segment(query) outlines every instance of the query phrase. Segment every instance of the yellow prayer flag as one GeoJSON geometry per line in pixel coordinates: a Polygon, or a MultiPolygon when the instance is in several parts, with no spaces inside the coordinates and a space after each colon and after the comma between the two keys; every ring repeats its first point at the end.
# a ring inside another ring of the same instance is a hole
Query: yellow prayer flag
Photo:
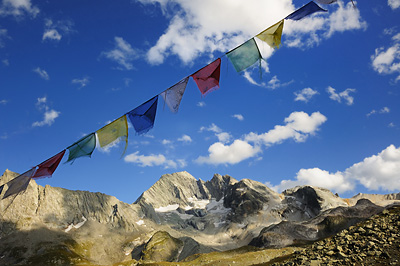
{"type": "Polygon", "coordinates": [[[282,20],[268,28],[256,36],[256,37],[265,42],[272,48],[279,48],[279,47],[281,43],[281,38],[284,24],[284,20],[282,20]]]}
{"type": "Polygon", "coordinates": [[[104,147],[112,143],[116,140],[120,138],[125,138],[126,145],[125,146],[124,155],[128,142],[128,127],[126,115],[123,116],[115,120],[109,124],[100,129],[96,132],[99,141],[100,147],[104,147]]]}

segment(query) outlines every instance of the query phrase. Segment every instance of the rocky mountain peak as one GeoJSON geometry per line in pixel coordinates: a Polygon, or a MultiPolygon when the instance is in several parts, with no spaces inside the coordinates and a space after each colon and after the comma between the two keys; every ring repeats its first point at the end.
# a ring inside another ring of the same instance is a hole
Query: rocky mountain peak
{"type": "Polygon", "coordinates": [[[296,186],[296,187],[282,191],[285,198],[282,202],[288,206],[282,215],[289,220],[302,220],[312,218],[319,214],[320,212],[330,208],[333,208],[341,206],[348,206],[348,204],[342,199],[328,190],[323,188],[311,186],[296,186]]]}
{"type": "Polygon", "coordinates": [[[2,176],[0,180],[0,185],[7,183],[9,181],[14,178],[18,176],[18,174],[9,170],[10,169],[6,169],[2,176]]]}

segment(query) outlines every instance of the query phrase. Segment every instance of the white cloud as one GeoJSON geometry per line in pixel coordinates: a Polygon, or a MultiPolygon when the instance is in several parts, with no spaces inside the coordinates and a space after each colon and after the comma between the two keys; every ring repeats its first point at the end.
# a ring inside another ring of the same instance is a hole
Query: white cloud
{"type": "Polygon", "coordinates": [[[62,38],[62,34],[67,35],[73,32],[74,32],[73,27],[74,23],[70,20],[61,20],[54,22],[50,19],[46,19],[45,22],[45,27],[44,32],[42,38],[43,41],[47,40],[56,41],[60,41],[62,38]]]}
{"type": "Polygon", "coordinates": [[[38,106],[42,106],[40,105],[43,104],[47,102],[47,97],[45,96],[41,98],[38,98],[37,101],[36,105],[38,106]]]}
{"type": "Polygon", "coordinates": [[[370,190],[397,191],[400,190],[399,174],[400,172],[400,148],[397,148],[393,145],[391,145],[376,155],[366,158],[362,161],[351,166],[343,172],[329,173],[330,172],[318,168],[302,169],[298,172],[294,180],[284,180],[278,185],[274,187],[277,191],[281,191],[285,189],[299,185],[310,185],[322,187],[338,192],[345,192],[353,190],[356,185],[359,184],[370,190]]]}
{"type": "Polygon", "coordinates": [[[330,86],[327,89],[327,91],[330,95],[330,99],[331,99],[340,103],[342,102],[342,98],[346,103],[348,105],[352,105],[354,101],[354,97],[349,95],[351,93],[356,91],[355,89],[351,89],[349,88],[339,93],[336,93],[336,90],[330,86]]]}
{"type": "Polygon", "coordinates": [[[391,123],[389,123],[388,127],[391,128],[395,127],[395,125],[392,121],[391,123]]]}
{"type": "Polygon", "coordinates": [[[206,103],[204,102],[198,102],[197,105],[198,107],[202,107],[206,106],[206,103]]]}
{"type": "Polygon", "coordinates": [[[348,2],[344,6],[342,1],[338,1],[339,8],[329,16],[329,30],[326,34],[327,38],[331,36],[336,32],[343,32],[349,30],[356,30],[361,29],[365,30],[367,27],[367,23],[361,19],[359,9],[355,8],[352,3],[348,2]]]}
{"type": "Polygon", "coordinates": [[[8,100],[2,99],[1,101],[0,99],[0,104],[5,105],[8,103],[8,100]]]}
{"type": "Polygon", "coordinates": [[[172,141],[165,139],[164,139],[160,142],[164,145],[172,145],[172,141]]]}
{"type": "Polygon", "coordinates": [[[388,0],[388,4],[393,10],[399,8],[400,6],[400,0],[388,0]]]}
{"type": "Polygon", "coordinates": [[[36,73],[42,78],[46,80],[49,80],[50,79],[48,73],[44,70],[38,67],[32,70],[36,73]]]}
{"type": "Polygon", "coordinates": [[[208,156],[201,156],[194,160],[198,163],[203,164],[203,163],[216,165],[221,164],[236,164],[241,162],[244,160],[258,156],[258,154],[262,152],[261,145],[263,143],[267,147],[281,142],[292,137],[297,142],[304,142],[309,135],[313,135],[318,130],[320,125],[326,121],[326,117],[318,112],[313,113],[311,116],[303,112],[292,112],[285,120],[286,125],[282,126],[275,126],[275,128],[263,134],[250,133],[245,135],[243,139],[236,139],[230,145],[226,144],[231,141],[232,135],[226,135],[223,137],[223,131],[213,123],[209,128],[203,127],[199,130],[202,131],[206,130],[214,132],[219,137],[219,141],[211,145],[208,150],[209,154],[208,156]],[[250,142],[254,142],[253,146],[250,142]]]}
{"type": "Polygon", "coordinates": [[[310,88],[304,88],[304,89],[300,91],[294,92],[295,96],[296,96],[295,101],[301,101],[308,102],[314,95],[318,94],[318,92],[310,88]]]}
{"type": "Polygon", "coordinates": [[[239,114],[235,114],[231,116],[233,117],[239,120],[239,121],[243,121],[244,119],[243,115],[239,114]]]}
{"type": "Polygon", "coordinates": [[[79,85],[79,89],[83,88],[83,87],[87,86],[90,80],[89,77],[84,77],[80,79],[76,78],[78,79],[74,79],[70,82],[73,84],[77,84],[79,85]]]}
{"type": "Polygon", "coordinates": [[[178,142],[179,141],[187,143],[193,142],[192,141],[191,137],[187,135],[184,135],[180,138],[178,138],[178,142]]]}
{"type": "MultiPolygon", "coordinates": [[[[255,72],[259,77],[261,79],[260,75],[262,75],[262,72],[269,73],[269,69],[268,64],[265,60],[261,60],[261,70],[259,64],[257,63],[252,67],[249,68],[243,71],[243,76],[250,84],[255,85],[260,87],[269,88],[269,84],[268,86],[264,81],[260,82],[255,81],[251,75],[255,72]]],[[[274,50],[267,45],[269,50],[271,51],[264,56],[265,53],[261,53],[263,57],[263,58],[267,58],[271,56],[273,52],[272,51],[274,50]]],[[[265,44],[261,41],[261,45],[265,44]]]]}
{"type": "Polygon", "coordinates": [[[304,112],[294,112],[284,119],[285,125],[277,125],[271,130],[267,132],[262,134],[258,134],[251,132],[245,136],[245,140],[249,142],[262,143],[267,146],[271,146],[272,144],[276,144],[288,139],[293,139],[297,142],[303,142],[307,139],[309,135],[314,135],[319,129],[320,125],[322,125],[327,119],[325,116],[318,112],[311,113],[311,116],[304,112]]]}
{"type": "Polygon", "coordinates": [[[246,142],[242,140],[235,140],[232,144],[228,145],[224,145],[223,143],[219,142],[215,143],[210,146],[208,150],[209,154],[210,155],[206,157],[202,156],[198,157],[195,161],[200,164],[211,164],[215,165],[222,164],[236,164],[242,161],[255,156],[262,150],[257,146],[253,146],[246,142]]]}
{"type": "Polygon", "coordinates": [[[278,79],[276,75],[275,76],[274,75],[268,83],[267,83],[266,87],[274,90],[275,89],[289,85],[295,81],[291,80],[291,81],[285,83],[281,83],[279,79],[278,79]]]}
{"type": "MultiPolygon", "coordinates": [[[[142,3],[157,5],[162,9],[164,15],[169,21],[169,25],[165,31],[159,38],[156,44],[147,51],[147,60],[152,64],[162,64],[167,56],[177,56],[185,63],[189,63],[201,54],[209,54],[215,52],[226,52],[263,30],[263,26],[271,26],[301,6],[294,6],[294,1],[290,0],[273,1],[249,0],[244,4],[237,0],[194,0],[190,1],[182,0],[137,0],[142,3]],[[238,17],[234,14],[242,14],[238,17]],[[218,10],[225,10],[219,13],[218,10]]],[[[291,45],[295,44],[306,46],[316,43],[322,38],[328,38],[336,32],[358,29],[365,29],[366,24],[361,18],[359,11],[353,8],[351,3],[344,5],[340,0],[334,13],[318,13],[300,21],[285,21],[285,30],[286,40],[289,36],[291,45]]]]}
{"type": "Polygon", "coordinates": [[[139,58],[139,51],[135,50],[131,45],[122,38],[120,37],[114,37],[115,45],[114,49],[107,52],[103,52],[102,55],[111,60],[119,64],[122,70],[123,69],[128,70],[132,70],[133,68],[132,62],[136,59],[139,58]]]}
{"type": "Polygon", "coordinates": [[[367,117],[371,116],[370,115],[379,113],[380,114],[390,113],[390,109],[387,107],[383,107],[381,110],[377,111],[374,109],[369,113],[368,112],[367,117]]]}
{"type": "Polygon", "coordinates": [[[215,134],[217,137],[219,141],[219,142],[226,143],[230,141],[232,137],[229,133],[225,132],[220,132],[222,133],[217,133],[215,134]]]}
{"type": "MultiPolygon", "coordinates": [[[[10,64],[8,59],[4,59],[3,61],[2,59],[2,63],[6,66],[9,66],[10,64]]],[[[1,44],[0,46],[1,48],[1,44]]]]}
{"type": "Polygon", "coordinates": [[[334,173],[329,173],[328,171],[322,170],[318,168],[312,168],[310,169],[301,169],[297,174],[294,180],[283,180],[279,185],[274,187],[275,190],[280,192],[286,189],[296,187],[294,186],[308,185],[326,188],[333,191],[340,193],[352,190],[355,186],[354,182],[352,182],[346,179],[341,172],[334,173]]]}
{"type": "Polygon", "coordinates": [[[56,111],[52,109],[51,110],[47,110],[44,114],[44,117],[42,121],[37,121],[32,124],[33,127],[40,127],[46,125],[50,126],[51,125],[55,122],[55,120],[59,115],[61,113],[56,111]]]}
{"type": "Polygon", "coordinates": [[[285,33],[287,37],[285,44],[290,47],[308,48],[319,44],[324,39],[330,38],[334,33],[352,30],[366,30],[367,24],[361,17],[359,10],[353,7],[353,3],[349,2],[346,4],[339,0],[337,3],[337,9],[333,12],[331,12],[325,16],[309,16],[299,21],[285,21],[285,33]]]}
{"type": "Polygon", "coordinates": [[[200,129],[200,132],[206,131],[210,131],[215,133],[219,133],[222,132],[222,129],[221,129],[216,125],[213,123],[208,127],[204,127],[203,125],[200,129]]]}
{"type": "Polygon", "coordinates": [[[255,85],[261,87],[266,87],[266,86],[265,82],[263,82],[259,83],[255,81],[252,77],[250,72],[248,70],[244,70],[246,71],[243,71],[243,76],[250,84],[255,85]]]}
{"type": "Polygon", "coordinates": [[[163,166],[165,170],[166,169],[171,168],[177,168],[179,163],[179,167],[184,167],[187,163],[183,160],[178,160],[178,163],[172,160],[167,159],[164,155],[160,154],[157,155],[153,154],[147,156],[145,155],[140,155],[138,151],[136,152],[125,156],[124,161],[127,162],[137,164],[142,167],[144,167],[163,166]]]}
{"type": "Polygon", "coordinates": [[[382,114],[385,113],[389,113],[390,111],[391,110],[387,107],[384,107],[378,112],[382,114]]]}
{"type": "Polygon", "coordinates": [[[208,127],[204,127],[204,126],[200,128],[200,132],[207,131],[214,132],[216,137],[218,138],[219,142],[226,143],[230,141],[232,137],[229,133],[225,132],[223,132],[221,128],[220,128],[216,125],[213,123],[208,127]]]}
{"type": "Polygon", "coordinates": [[[47,103],[47,97],[41,97],[43,98],[38,98],[37,101],[36,105],[37,107],[40,111],[44,111],[44,116],[42,121],[37,121],[32,124],[33,127],[41,127],[47,125],[49,126],[53,124],[54,123],[56,118],[59,117],[60,113],[60,112],[53,110],[55,109],[50,109],[46,103],[47,103]]]}
{"type": "Polygon", "coordinates": [[[20,17],[26,14],[33,16],[31,17],[36,17],[36,15],[41,11],[35,6],[33,6],[30,0],[3,0],[2,4],[0,7],[0,15],[4,16],[11,15],[16,17],[20,17]]]}
{"type": "Polygon", "coordinates": [[[51,40],[60,41],[62,37],[60,33],[55,29],[48,29],[43,33],[42,40],[47,40],[47,39],[51,40]]]}
{"type": "Polygon", "coordinates": [[[374,70],[380,74],[393,74],[397,75],[394,82],[400,81],[400,32],[392,37],[393,42],[392,46],[386,49],[382,47],[375,49],[375,54],[371,56],[372,66],[374,70]]]}
{"type": "Polygon", "coordinates": [[[345,175],[359,181],[358,182],[362,185],[369,189],[376,190],[382,189],[388,191],[395,191],[400,190],[399,174],[400,172],[400,148],[396,148],[394,145],[390,145],[384,150],[378,154],[364,159],[362,162],[355,164],[349,168],[345,170],[345,175]]]}

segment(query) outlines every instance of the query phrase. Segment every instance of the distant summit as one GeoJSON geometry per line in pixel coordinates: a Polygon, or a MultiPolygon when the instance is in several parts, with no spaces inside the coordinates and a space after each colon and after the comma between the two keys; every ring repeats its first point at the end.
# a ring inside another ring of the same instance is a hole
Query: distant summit
{"type": "MultiPolygon", "coordinates": [[[[380,212],[389,204],[400,204],[400,194],[377,195],[359,194],[349,199],[343,199],[326,189],[309,186],[301,186],[286,190],[280,194],[272,190],[263,184],[249,179],[237,180],[227,175],[223,176],[216,174],[208,181],[197,179],[185,171],[164,175],[132,204],[123,203],[113,196],[85,191],[75,191],[47,186],[42,187],[32,180],[25,192],[14,198],[13,196],[0,201],[0,242],[0,264],[4,265],[44,263],[42,264],[74,264],[83,263],[107,265],[125,261],[138,261],[147,262],[188,260],[193,254],[230,250],[249,245],[262,248],[279,247],[319,240],[366,219],[380,212]]],[[[19,175],[6,169],[0,180],[0,186],[19,175]]]]}

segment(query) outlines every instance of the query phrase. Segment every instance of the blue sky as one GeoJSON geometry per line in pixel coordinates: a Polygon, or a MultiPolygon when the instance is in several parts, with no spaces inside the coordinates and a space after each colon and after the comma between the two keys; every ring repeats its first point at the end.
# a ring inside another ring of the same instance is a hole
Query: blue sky
{"type": "Polygon", "coordinates": [[[220,89],[202,97],[194,81],[190,79],[177,114],[171,113],[160,98],[154,128],[145,135],[136,135],[132,127],[129,131],[129,144],[125,155],[121,159],[122,143],[106,150],[96,149],[91,158],[79,158],[71,165],[62,163],[51,178],[38,180],[38,184],[106,193],[130,204],[164,174],[186,170],[198,179],[210,180],[214,173],[227,174],[237,179],[249,178],[263,183],[279,191],[297,185],[310,184],[328,188],[344,197],[352,196],[357,193],[386,193],[400,191],[400,109],[398,104],[400,97],[400,0],[359,2],[355,9],[349,0],[328,5],[319,4],[329,13],[318,13],[298,21],[285,21],[281,47],[274,51],[267,45],[257,41],[264,58],[261,79],[257,65],[238,74],[224,54],[283,18],[309,1],[275,0],[268,1],[196,0],[192,1],[172,0],[67,1],[1,0],[0,12],[0,172],[8,169],[21,173],[56,154],[87,134],[91,133],[143,103],[222,55],[220,89]]]}

